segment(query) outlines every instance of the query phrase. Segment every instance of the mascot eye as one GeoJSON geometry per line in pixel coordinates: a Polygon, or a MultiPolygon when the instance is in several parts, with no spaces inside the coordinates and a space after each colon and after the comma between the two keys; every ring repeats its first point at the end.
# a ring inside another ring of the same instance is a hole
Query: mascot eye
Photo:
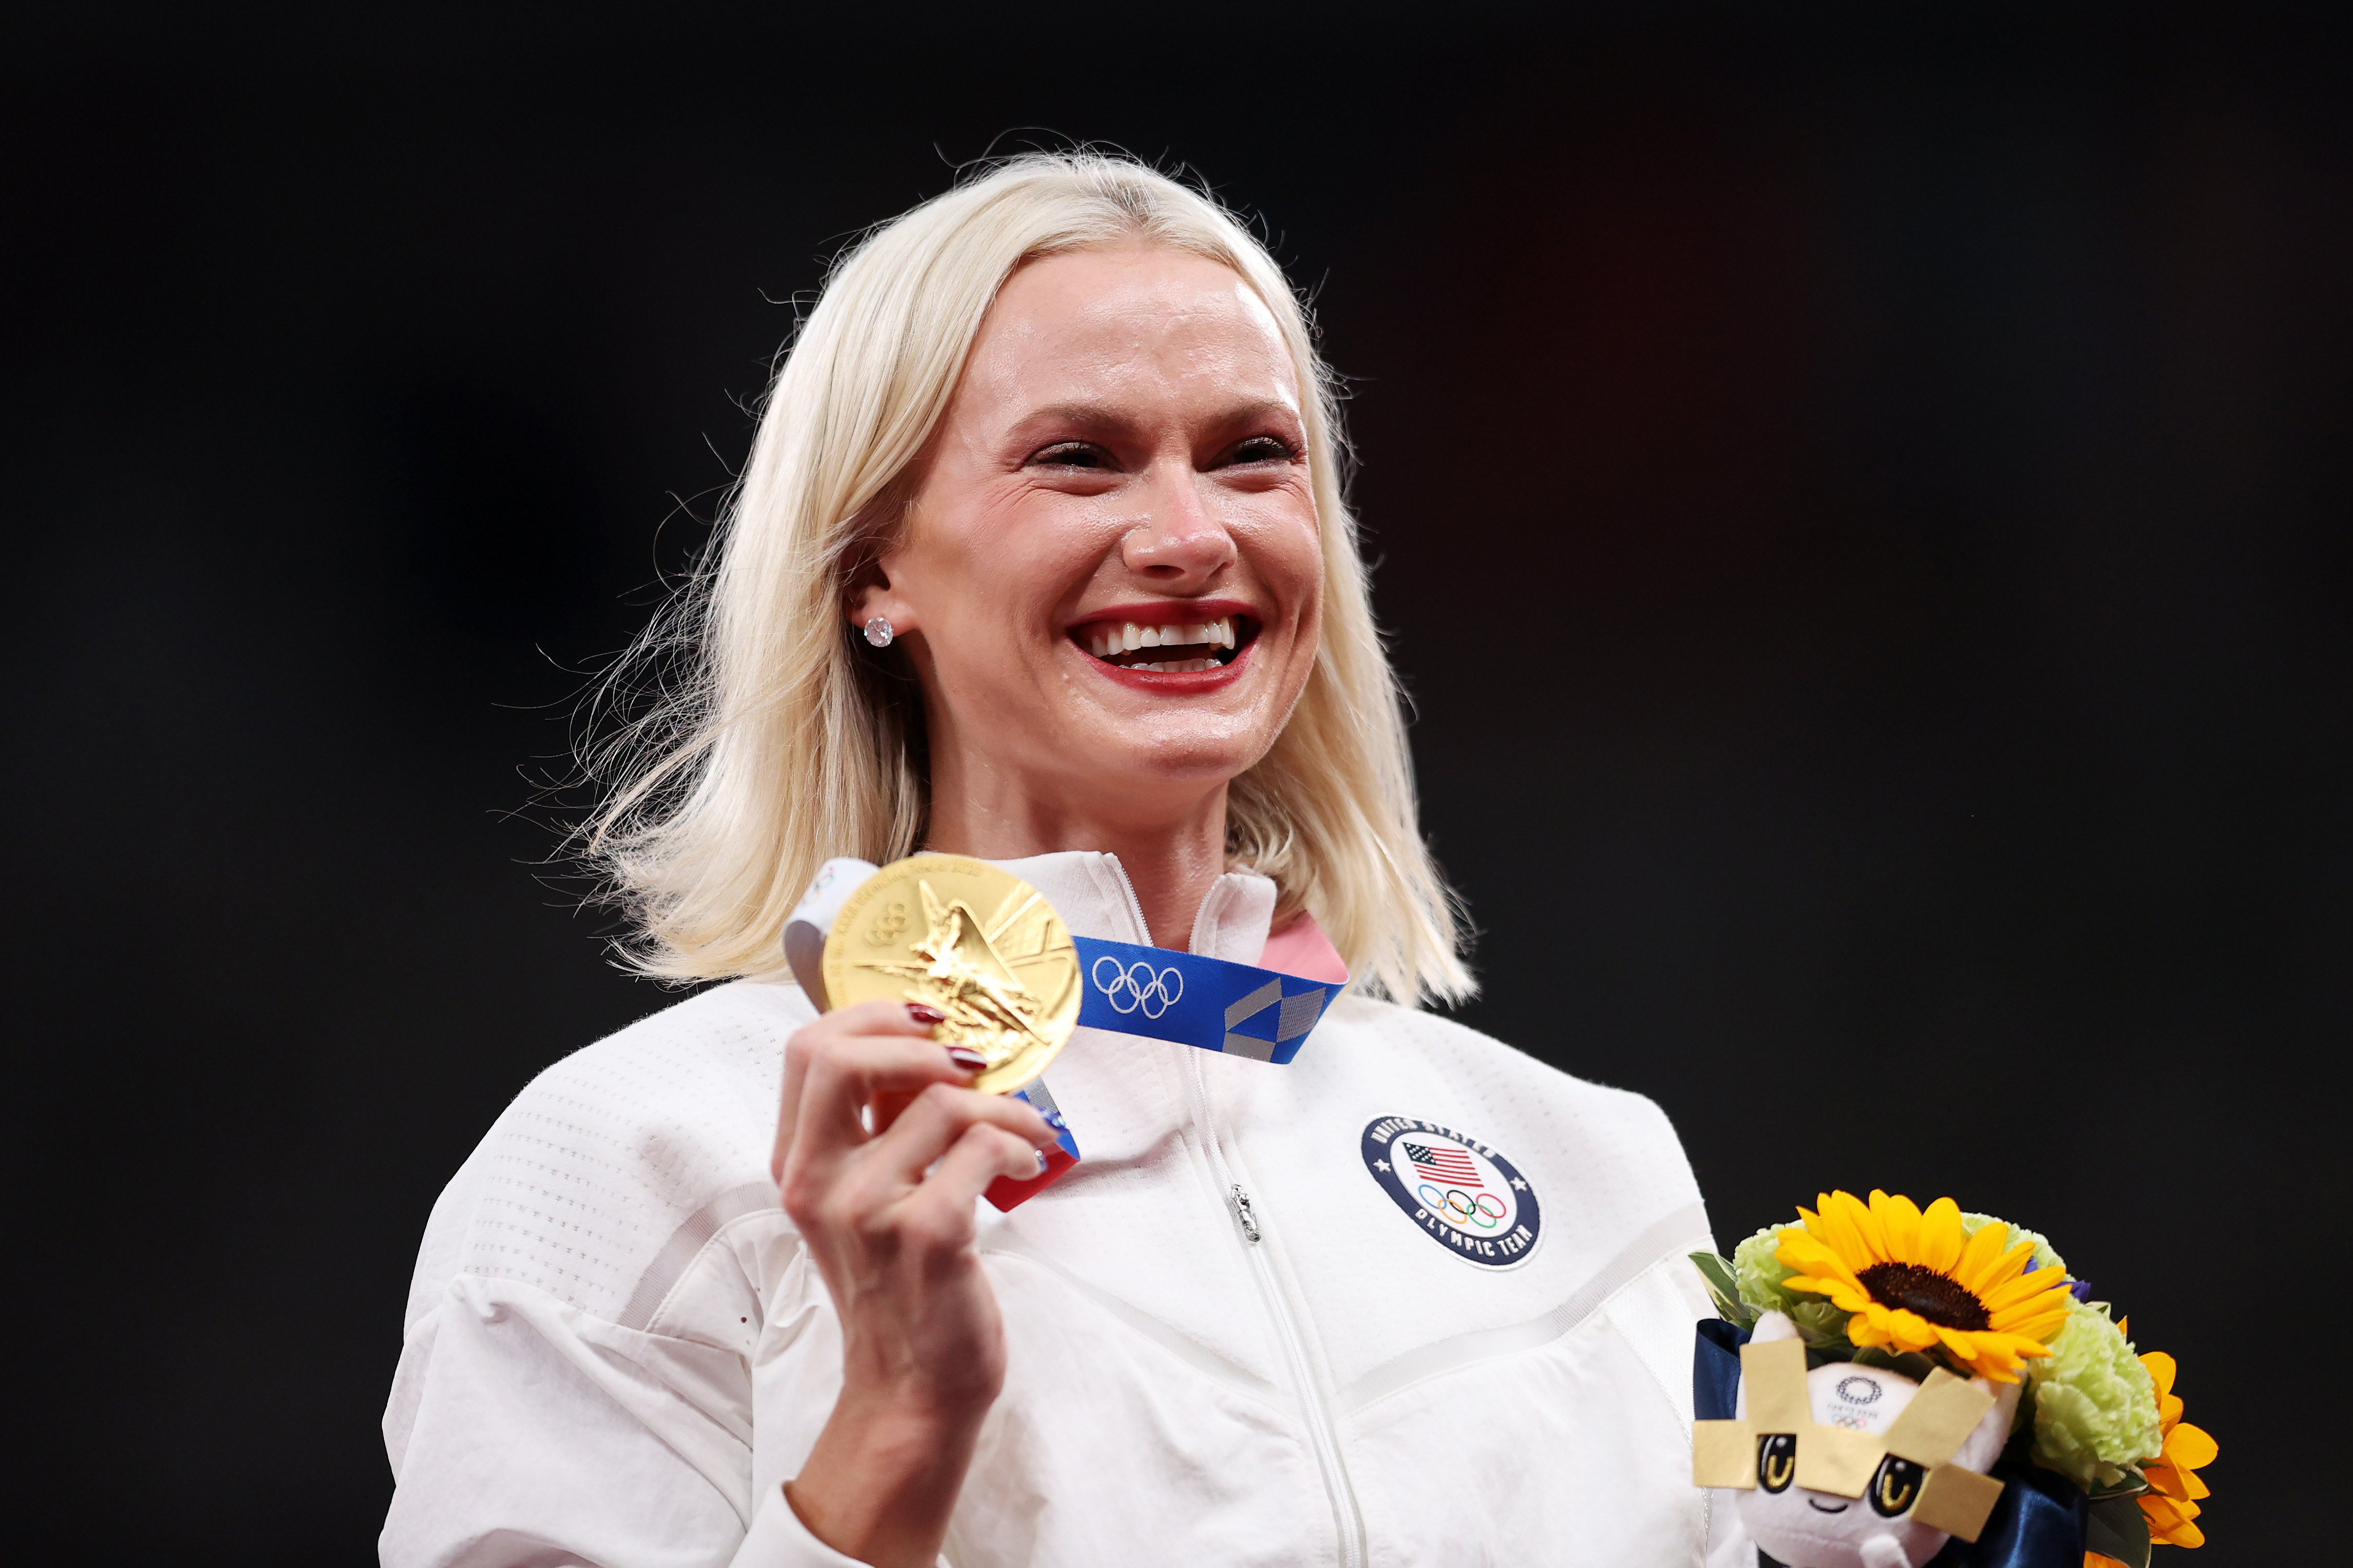
{"type": "Polygon", "coordinates": [[[1894,1518],[1904,1514],[1912,1505],[1919,1493],[1926,1473],[1922,1466],[1889,1454],[1883,1460],[1867,1491],[1873,1510],[1884,1517],[1894,1518]]]}
{"type": "Polygon", "coordinates": [[[1757,1467],[1759,1485],[1768,1493],[1780,1493],[1788,1487],[1794,1476],[1796,1439],[1790,1433],[1762,1436],[1758,1440],[1758,1458],[1757,1467]]]}

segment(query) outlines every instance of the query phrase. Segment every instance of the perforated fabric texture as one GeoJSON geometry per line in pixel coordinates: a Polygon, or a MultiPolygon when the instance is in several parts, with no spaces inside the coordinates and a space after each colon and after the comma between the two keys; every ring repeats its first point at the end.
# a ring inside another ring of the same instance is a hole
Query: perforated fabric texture
{"type": "Polygon", "coordinates": [[[784,1039],[814,1014],[796,985],[739,981],[700,994],[565,1058],[536,1078],[502,1114],[437,1205],[420,1251],[406,1315],[412,1324],[433,1307],[456,1275],[527,1282],[573,1307],[619,1321],[643,1274],[686,1220],[716,1194],[765,1173],[773,1142],[784,1039]]]}

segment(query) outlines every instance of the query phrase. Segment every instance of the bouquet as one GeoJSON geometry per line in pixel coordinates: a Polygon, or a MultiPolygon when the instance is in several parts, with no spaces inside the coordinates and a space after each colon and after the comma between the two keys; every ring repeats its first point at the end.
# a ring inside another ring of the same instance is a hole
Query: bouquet
{"type": "Polygon", "coordinates": [[[2202,1545],[2197,1517],[2209,1489],[2195,1472],[2217,1456],[2214,1439],[2183,1419],[2171,1356],[2138,1353],[2118,1321],[2041,1236],[1942,1198],[1926,1208],[1874,1189],[1867,1204],[1842,1191],[1824,1195],[1793,1225],[1766,1227],[1737,1247],[1733,1258],[1694,1255],[1725,1321],[1701,1324],[1694,1478],[1703,1485],[1739,1488],[1739,1511],[1760,1549],[1788,1568],[1920,1568],[1931,1560],[2026,1568],[2147,1568],[2153,1544],[2202,1545]]]}

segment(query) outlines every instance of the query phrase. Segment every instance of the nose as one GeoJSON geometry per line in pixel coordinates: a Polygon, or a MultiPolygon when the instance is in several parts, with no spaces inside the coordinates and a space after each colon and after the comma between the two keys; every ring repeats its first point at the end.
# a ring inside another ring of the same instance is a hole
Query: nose
{"type": "Polygon", "coordinates": [[[1200,592],[1234,563],[1238,550],[1226,525],[1205,501],[1198,477],[1187,467],[1172,473],[1166,471],[1151,488],[1149,516],[1128,531],[1121,542],[1123,560],[1130,570],[1164,588],[1179,592],[1200,592]]]}

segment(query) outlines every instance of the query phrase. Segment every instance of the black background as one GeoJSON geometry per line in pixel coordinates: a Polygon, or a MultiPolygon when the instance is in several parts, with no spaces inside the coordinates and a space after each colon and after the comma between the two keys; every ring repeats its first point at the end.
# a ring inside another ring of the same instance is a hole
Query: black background
{"type": "Polygon", "coordinates": [[[1464,1017],[1573,1071],[1655,1096],[1683,1129],[1725,1246],[1831,1184],[1941,1194],[2036,1225],[2182,1369],[2189,1414],[2221,1438],[2206,1564],[2278,1561],[2321,1540],[2340,1389],[2348,900],[2348,189],[2346,57],[2287,13],[1997,12],[1893,26],[1868,9],[1605,8],[1529,20],[1485,8],[979,14],[414,9],[170,13],[95,5],[16,25],[0,60],[9,559],[17,1121],[18,1422],[55,1470],[32,1508],[96,1531],[91,1555],[258,1563],[364,1561],[390,1486],[376,1433],[415,1242],[440,1183],[535,1069],[668,998],[612,971],[553,853],[574,700],[702,540],[774,352],[834,248],[991,148],[1086,135],[1196,169],[1264,223],[1349,377],[1377,602],[1414,692],[1428,829],[1476,915],[1486,994],[1464,1017]]]}

